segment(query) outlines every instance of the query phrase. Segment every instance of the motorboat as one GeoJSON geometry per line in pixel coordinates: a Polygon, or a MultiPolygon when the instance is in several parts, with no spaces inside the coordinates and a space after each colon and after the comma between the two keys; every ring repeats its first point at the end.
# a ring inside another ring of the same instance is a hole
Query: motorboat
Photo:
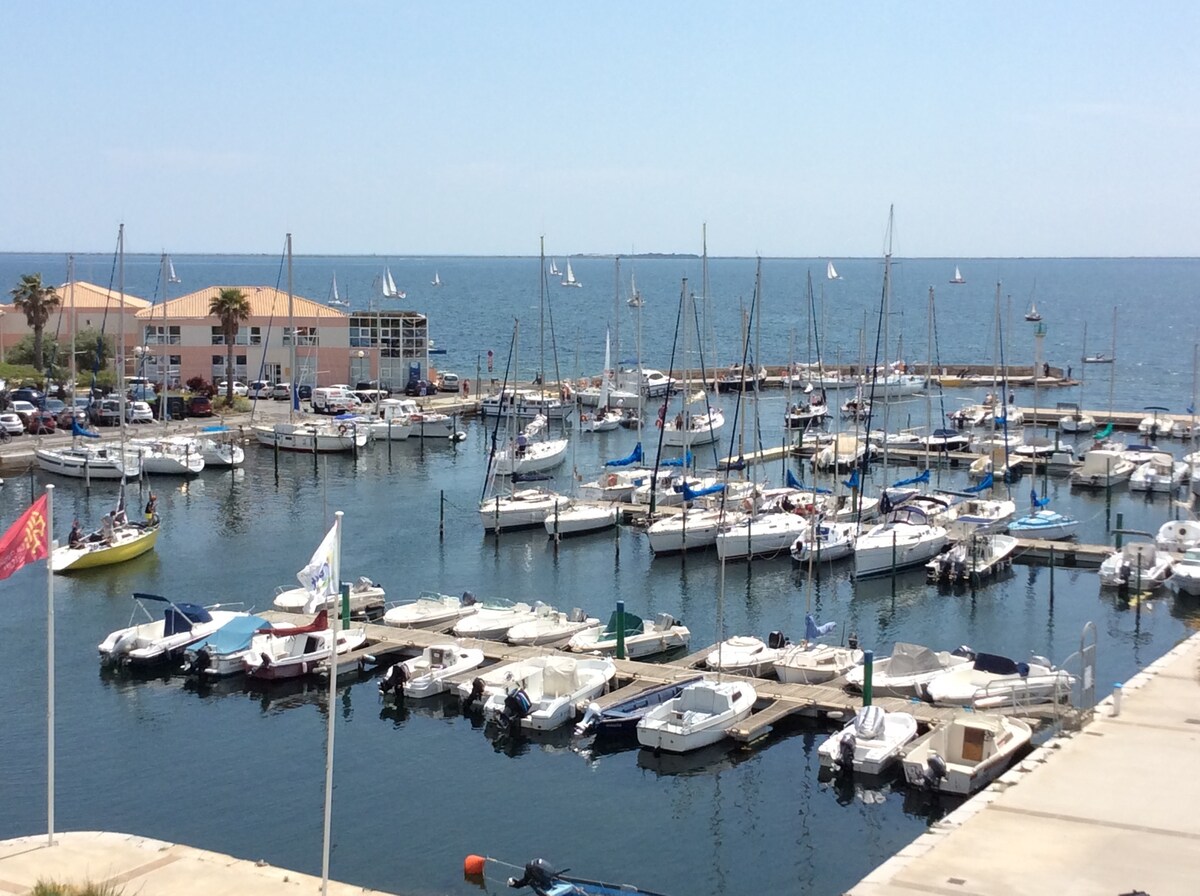
{"type": "Polygon", "coordinates": [[[456,637],[468,637],[477,639],[502,641],[510,628],[518,624],[535,619],[536,610],[542,606],[541,602],[530,603],[501,600],[490,600],[478,604],[475,613],[459,619],[451,630],[456,637]]]}
{"type": "Polygon", "coordinates": [[[518,623],[510,628],[505,635],[505,640],[512,645],[553,647],[564,646],[575,634],[599,624],[599,619],[590,617],[581,609],[575,608],[568,612],[557,610],[549,606],[543,605],[537,609],[533,619],[518,623]]]}
{"type": "Polygon", "coordinates": [[[1092,415],[1075,407],[1072,412],[1059,417],[1058,427],[1061,432],[1070,433],[1085,433],[1093,431],[1096,426],[1096,421],[1092,415]]]}
{"type": "Polygon", "coordinates": [[[1080,524],[1078,519],[1050,509],[1032,509],[1030,513],[1014,520],[1008,524],[1008,534],[1018,537],[1051,540],[1071,539],[1075,537],[1080,524]]]}
{"type": "Polygon", "coordinates": [[[1153,412],[1140,420],[1137,428],[1138,432],[1152,442],[1160,438],[1168,438],[1175,434],[1177,424],[1172,418],[1163,416],[1169,411],[1166,407],[1150,406],[1144,409],[1153,412]]]}
{"type": "Polygon", "coordinates": [[[1114,486],[1129,480],[1136,467],[1135,463],[1126,457],[1120,450],[1094,448],[1084,454],[1082,465],[1070,474],[1071,487],[1090,488],[1104,488],[1114,486]]]}
{"type": "Polygon", "coordinates": [[[984,532],[967,531],[946,551],[932,558],[926,565],[928,581],[952,586],[974,584],[1011,566],[1010,556],[1016,551],[1017,541],[1015,536],[984,532]]]}
{"type": "Polygon", "coordinates": [[[454,642],[426,646],[419,655],[391,666],[380,680],[379,693],[400,692],[406,697],[420,699],[437,695],[450,690],[454,684],[446,679],[474,670],[484,663],[484,653],[480,648],[466,647],[454,642]]]}
{"type": "Polygon", "coordinates": [[[705,679],[684,687],[678,696],[651,709],[636,725],[639,745],[658,751],[685,753],[716,743],[725,738],[727,729],[749,716],[757,700],[757,691],[746,681],[718,681],[705,679]]]}
{"type": "Polygon", "coordinates": [[[189,645],[184,652],[184,661],[180,669],[187,675],[196,676],[206,680],[226,677],[244,672],[243,654],[250,646],[254,634],[262,629],[271,627],[272,623],[260,616],[243,614],[234,617],[213,633],[189,645]]]}
{"type": "Polygon", "coordinates": [[[414,398],[390,398],[378,401],[378,410],[380,421],[385,422],[390,419],[407,424],[409,428],[409,437],[424,439],[455,441],[458,435],[455,416],[423,408],[414,398]]]}
{"type": "Polygon", "coordinates": [[[1169,453],[1158,453],[1149,461],[1139,464],[1130,477],[1129,486],[1131,491],[1137,491],[1169,494],[1177,490],[1189,473],[1188,465],[1184,462],[1175,460],[1169,453]]]}
{"type": "MultiPolygon", "coordinates": [[[[895,642],[890,656],[875,659],[872,664],[872,688],[875,693],[898,696],[920,696],[923,686],[945,672],[974,661],[974,653],[968,647],[960,647],[952,651],[934,651],[924,646],[903,642],[895,642]]],[[[845,683],[848,688],[861,691],[864,685],[866,667],[860,663],[846,673],[845,683]]]]}
{"type": "Polygon", "coordinates": [[[1143,542],[1130,542],[1114,552],[1101,563],[1099,570],[1100,582],[1102,586],[1122,588],[1132,586],[1139,589],[1154,588],[1164,584],[1172,572],[1172,559],[1170,554],[1157,548],[1154,544],[1143,542]]]}
{"type": "Polygon", "coordinates": [[[1174,563],[1171,576],[1167,582],[1169,586],[1182,593],[1193,597],[1200,596],[1200,548],[1193,547],[1188,549],[1182,558],[1174,563]]]}
{"type": "Polygon", "coordinates": [[[38,447],[34,449],[34,457],[39,467],[44,471],[73,478],[86,479],[116,479],[136,478],[141,472],[141,462],[138,452],[128,447],[122,449],[118,444],[102,445],[93,446],[87,445],[77,445],[60,448],[38,447]]]}
{"type": "Polygon", "coordinates": [[[773,671],[776,661],[783,653],[787,646],[787,638],[780,632],[771,632],[767,642],[753,636],[734,636],[719,643],[705,658],[705,667],[711,670],[725,673],[740,674],[756,677],[767,677],[773,671]]]}
{"type": "Polygon", "coordinates": [[[183,602],[176,602],[159,595],[135,592],[133,597],[149,621],[119,629],[109,634],[97,647],[102,661],[144,666],[166,661],[178,656],[191,644],[215,632],[234,618],[248,614],[183,602]],[[146,602],[164,605],[161,618],[155,619],[145,606],[146,602]]]}
{"type": "Polygon", "coordinates": [[[784,421],[785,429],[796,430],[804,430],[819,424],[830,414],[824,390],[817,390],[811,394],[807,400],[793,404],[785,410],[784,421]]]}
{"type": "Polygon", "coordinates": [[[478,605],[473,594],[466,592],[461,596],[443,594],[432,592],[421,592],[415,601],[406,602],[390,608],[383,614],[382,621],[385,625],[422,629],[444,629],[452,626],[462,619],[477,612],[478,605]]]}
{"type": "Polygon", "coordinates": [[[1008,453],[1006,449],[993,449],[988,453],[984,454],[973,460],[968,469],[968,476],[973,480],[984,480],[990,475],[994,480],[998,478],[1007,478],[1009,473],[1008,458],[1008,453]]]}
{"type": "MultiPolygon", "coordinates": [[[[304,587],[280,588],[273,600],[273,605],[280,610],[293,613],[312,613],[322,609],[332,610],[342,606],[340,590],[322,597],[304,587]]],[[[383,588],[366,577],[360,577],[350,585],[349,610],[351,615],[364,615],[376,610],[384,605],[386,594],[383,588]]]]}
{"type": "MultiPolygon", "coordinates": [[[[544,859],[536,858],[525,864],[523,874],[520,878],[508,877],[508,886],[512,888],[530,887],[537,896],[612,896],[617,893],[626,896],[662,896],[626,882],[609,882],[565,875],[566,868],[560,871],[544,859]]],[[[466,861],[472,867],[478,867],[480,878],[486,861],[483,857],[469,856],[466,861]]]]}
{"type": "Polygon", "coordinates": [[[160,529],[160,523],[156,520],[148,523],[129,522],[113,526],[111,538],[107,538],[99,531],[90,534],[74,545],[68,544],[55,547],[50,558],[51,569],[55,573],[77,572],[81,570],[120,563],[145,554],[155,547],[160,529]]]}
{"type": "Polygon", "coordinates": [[[719,392],[747,391],[761,389],[767,378],[768,374],[766,367],[748,368],[739,363],[732,364],[716,378],[716,387],[719,392]]]}
{"type": "Polygon", "coordinates": [[[885,522],[877,524],[857,539],[854,550],[856,579],[922,564],[942,551],[947,543],[947,531],[943,526],[931,524],[925,509],[907,504],[896,508],[889,514],[885,522]]]}
{"type": "Polygon", "coordinates": [[[1196,547],[1200,547],[1200,521],[1194,520],[1174,520],[1162,524],[1157,531],[1155,538],[1155,544],[1161,550],[1166,551],[1183,552],[1196,547]]]}
{"type": "Polygon", "coordinates": [[[565,506],[557,505],[545,517],[543,526],[550,537],[578,535],[611,529],[618,524],[618,507],[614,504],[604,505],[572,501],[565,506]]]}
{"type": "Polygon", "coordinates": [[[395,441],[406,441],[413,433],[413,424],[409,417],[405,403],[398,399],[388,399],[380,400],[376,408],[376,414],[367,425],[374,440],[395,441]]]}
{"type": "Polygon", "coordinates": [[[206,461],[197,441],[193,439],[170,439],[140,438],[129,440],[130,449],[139,453],[143,472],[149,475],[179,475],[188,476],[197,475],[205,469],[206,461]]]}
{"type": "Polygon", "coordinates": [[[365,628],[359,627],[334,630],[330,628],[327,611],[321,610],[310,624],[299,626],[277,626],[256,632],[248,649],[242,654],[245,671],[251,677],[269,680],[277,680],[299,677],[315,671],[321,665],[329,661],[336,643],[336,654],[343,654],[362,646],[366,640],[365,628]]]}
{"type": "Polygon", "coordinates": [[[594,732],[599,736],[633,733],[639,721],[652,709],[677,697],[685,687],[703,679],[697,677],[645,688],[614,704],[604,708],[594,702],[589,705],[574,729],[574,735],[581,736],[594,732]]]}
{"type": "Polygon", "coordinates": [[[774,673],[784,683],[818,684],[831,681],[844,675],[863,662],[864,655],[854,639],[846,646],[822,643],[819,639],[836,627],[836,623],[827,623],[819,627],[812,614],[808,613],[805,618],[805,639],[798,644],[784,646],[774,664],[774,673]]]}
{"type": "Polygon", "coordinates": [[[955,523],[971,527],[977,533],[986,533],[1003,532],[1016,512],[1015,502],[1007,499],[1002,500],[974,498],[969,498],[951,505],[941,516],[938,523],[948,526],[955,523]]]}
{"type": "Polygon", "coordinates": [[[802,564],[808,563],[810,559],[815,562],[829,562],[852,556],[854,552],[854,544],[861,530],[860,524],[852,522],[819,521],[806,532],[796,538],[789,549],[792,559],[802,564]]]}
{"type": "Polygon", "coordinates": [[[887,712],[877,704],[858,708],[854,717],[842,730],[831,735],[817,747],[820,766],[842,772],[851,772],[866,775],[880,775],[900,760],[903,748],[917,736],[917,721],[909,712],[887,712]]]}
{"type": "Polygon", "coordinates": [[[479,702],[485,717],[506,729],[518,724],[523,728],[541,731],[556,729],[572,720],[577,706],[593,700],[604,692],[617,672],[613,660],[601,657],[569,657],[558,655],[545,655],[498,665],[489,669],[473,680],[461,683],[457,688],[466,709],[479,702]]]}
{"type": "Polygon", "coordinates": [[[864,457],[871,448],[868,441],[852,434],[840,434],[835,438],[833,443],[820,450],[815,456],[814,465],[817,470],[826,471],[846,472],[860,465],[864,457]]]}
{"type": "Polygon", "coordinates": [[[1034,656],[1029,662],[1019,662],[1007,657],[986,653],[977,653],[971,662],[954,666],[921,686],[922,695],[931,702],[939,705],[972,706],[978,709],[1012,705],[1025,705],[1059,701],[1070,696],[1076,679],[1064,670],[1057,669],[1046,659],[1034,656]]]}
{"type": "Polygon", "coordinates": [[[259,444],[276,449],[308,453],[346,453],[355,452],[365,448],[371,437],[369,425],[361,425],[355,422],[320,421],[295,423],[287,422],[254,426],[253,431],[259,444]]]}
{"type": "Polygon", "coordinates": [[[569,497],[537,488],[517,489],[506,495],[497,494],[482,501],[479,507],[479,514],[485,531],[494,532],[543,526],[546,517],[556,506],[564,510],[570,503],[569,497]]]}
{"type": "Polygon", "coordinates": [[[203,427],[197,437],[181,436],[167,436],[168,440],[174,441],[178,440],[195,441],[204,460],[206,468],[228,468],[239,467],[244,463],[245,455],[243,447],[236,439],[236,433],[224,426],[203,427]]]}
{"type": "MultiPolygon", "coordinates": [[[[654,472],[641,467],[623,467],[618,469],[610,469],[600,474],[596,479],[581,483],[578,488],[579,496],[586,499],[613,502],[631,502],[636,488],[643,484],[654,472]]],[[[640,446],[635,451],[635,456],[640,459],[640,446]]]]}
{"type": "Polygon", "coordinates": [[[1046,471],[1053,475],[1069,475],[1082,466],[1082,462],[1077,459],[1072,446],[1059,444],[1044,461],[1046,471]]]}
{"type": "Polygon", "coordinates": [[[937,725],[929,732],[910,743],[902,763],[906,780],[913,787],[955,794],[968,795],[983,788],[1003,773],[1030,742],[1033,733],[1027,722],[1010,716],[976,713],[954,717],[937,725]]]}
{"type": "Polygon", "coordinates": [[[588,413],[581,413],[578,423],[579,432],[590,432],[594,433],[614,431],[619,427],[623,414],[619,411],[611,411],[601,408],[594,412],[588,413]]]}
{"type": "Polygon", "coordinates": [[[481,412],[485,418],[490,416],[511,417],[520,420],[532,420],[541,415],[551,421],[561,421],[569,418],[574,412],[574,402],[564,401],[560,391],[544,391],[540,389],[515,389],[510,386],[502,391],[485,396],[480,402],[481,412]]]}
{"type": "Polygon", "coordinates": [[[952,429],[939,428],[920,439],[920,446],[928,450],[939,452],[966,451],[971,445],[971,438],[969,434],[952,429]]]}
{"type": "Polygon", "coordinates": [[[593,626],[574,634],[566,645],[568,650],[579,653],[596,653],[606,655],[615,655],[618,644],[618,625],[622,623],[624,656],[630,660],[663,653],[687,646],[690,641],[690,630],[668,613],[659,614],[654,620],[647,621],[634,614],[624,612],[623,621],[615,610],[606,624],[593,626]]]}

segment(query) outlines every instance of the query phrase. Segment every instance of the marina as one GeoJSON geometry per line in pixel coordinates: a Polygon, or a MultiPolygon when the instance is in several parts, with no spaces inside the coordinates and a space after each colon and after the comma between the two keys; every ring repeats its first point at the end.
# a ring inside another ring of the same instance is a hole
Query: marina
{"type": "MultiPolygon", "coordinates": [[[[597,700],[603,707],[643,686],[695,677],[694,663],[731,635],[803,634],[805,614],[838,624],[826,640],[837,646],[852,637],[879,657],[900,639],[946,650],[962,645],[1023,660],[1038,653],[1079,675],[1082,632],[1096,625],[1095,700],[1185,639],[1198,618],[1192,602],[1170,590],[1105,589],[1094,571],[1119,540],[1187,515],[1177,496],[1072,490],[1067,479],[1029,465],[1010,489],[1021,508],[1031,487],[1081,523],[1076,541],[1018,540],[1010,568],[972,588],[927,585],[923,567],[855,582],[851,563],[825,564],[813,575],[786,555],[723,563],[713,550],[655,557],[634,520],[597,534],[555,539],[542,528],[485,534],[479,518],[480,487],[494,430],[461,396],[432,403],[458,417],[463,440],[375,440],[354,456],[289,454],[247,443],[244,466],[175,479],[139,478],[127,483],[128,501],[140,508],[153,488],[163,520],[156,551],[115,566],[57,577],[60,824],[72,830],[125,830],[312,874],[317,867],[327,683],[310,677],[276,683],[231,679],[197,687],[169,669],[142,675],[120,667],[96,669],[96,644],[130,620],[130,592],[144,591],[209,605],[236,603],[269,616],[272,597],[304,565],[335,510],[345,510],[344,579],[367,577],[386,588],[388,603],[414,600],[421,591],[543,601],[605,619],[619,600],[646,620],[667,613],[693,630],[687,653],[654,663],[619,660],[614,689],[597,700]],[[285,829],[265,823],[254,801],[220,824],[178,805],[243,804],[247,780],[278,780],[283,773],[307,783],[273,791],[271,804],[297,821],[285,829]],[[181,762],[205,768],[200,780],[173,785],[171,771],[181,762]],[[196,736],[199,730],[221,730],[219,742],[196,736]],[[140,744],[135,770],[127,754],[130,743],[140,744]]],[[[569,727],[506,739],[447,695],[419,700],[379,696],[380,668],[446,635],[367,624],[368,644],[345,657],[346,673],[338,677],[334,877],[386,892],[472,892],[457,872],[471,851],[525,861],[536,829],[539,854],[606,878],[615,874],[606,852],[615,835],[626,877],[660,892],[740,893],[766,888],[845,892],[951,812],[955,805],[899,783],[822,780],[815,746],[852,716],[863,698],[840,687],[753,679],[757,711],[730,728],[729,738],[695,753],[674,754],[574,737],[569,727]],[[389,821],[357,811],[363,798],[395,805],[397,819],[445,798],[470,804],[477,814],[432,845],[384,835],[389,821]],[[614,823],[606,844],[586,842],[561,822],[585,804],[614,823]],[[650,831],[671,829],[676,863],[697,869],[693,878],[666,877],[650,831]],[[832,867],[810,858],[854,836],[862,847],[832,867]],[[636,823],[619,808],[637,803],[636,823]]],[[[32,653],[13,658],[13,724],[0,738],[22,774],[12,784],[15,808],[0,834],[18,837],[38,828],[44,749],[44,661],[32,653]]],[[[756,402],[762,435],[697,450],[697,469],[718,470],[728,458],[747,462],[730,476],[782,483],[786,473],[834,490],[848,475],[816,473],[783,442],[787,389],[770,386],[756,402]]],[[[4,447],[3,517],[12,520],[48,482],[56,482],[56,535],[73,516],[94,519],[114,503],[114,485],[64,481],[34,470],[16,443],[4,447]]],[[[639,434],[622,428],[600,433],[571,432],[567,461],[548,486],[568,495],[608,459],[627,456],[639,434]]],[[[36,567],[2,585],[17,599],[0,635],[14,639],[41,626],[36,567]]],[[[1036,723],[1039,745],[1082,724],[1078,706],[1021,710],[1036,723]]],[[[963,716],[961,708],[875,694],[875,703],[934,724],[963,716]]],[[[930,487],[960,493],[969,485],[967,456],[931,468],[930,487]]],[[[873,470],[870,493],[925,466],[925,451],[904,448],[906,469],[873,470]]],[[[892,408],[902,426],[940,399],[919,395],[892,408]]],[[[483,644],[491,662],[537,655],[544,649],[483,644]]],[[[583,293],[601,278],[585,258],[571,257],[583,293]]],[[[715,395],[735,436],[739,393],[715,395]]],[[[656,430],[648,413],[642,440],[653,461],[656,430]]],[[[249,436],[251,422],[230,417],[226,425],[249,436]]],[[[1027,387],[1019,407],[1031,416],[1035,406],[1027,387]]],[[[452,297],[462,270],[439,290],[452,297]]],[[[638,266],[639,289],[656,279],[638,266]]],[[[1163,403],[1184,407],[1179,389],[1163,403]]],[[[1070,437],[1080,452],[1091,439],[1070,437]]]]}

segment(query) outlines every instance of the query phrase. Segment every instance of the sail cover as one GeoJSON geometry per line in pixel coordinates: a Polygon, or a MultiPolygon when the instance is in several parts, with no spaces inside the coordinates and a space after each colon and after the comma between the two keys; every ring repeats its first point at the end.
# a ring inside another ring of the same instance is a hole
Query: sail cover
{"type": "Polygon", "coordinates": [[[641,462],[643,459],[643,451],[641,443],[638,442],[632,452],[625,458],[606,461],[604,466],[608,467],[621,466],[626,466],[641,462]]]}
{"type": "Polygon", "coordinates": [[[964,491],[971,493],[978,493],[992,488],[994,484],[993,474],[989,471],[981,482],[975,486],[965,488],[964,491]]]}
{"type": "Polygon", "coordinates": [[[693,456],[689,450],[684,457],[663,459],[659,463],[660,466],[669,467],[676,467],[691,466],[693,460],[693,456]]]}
{"type": "Polygon", "coordinates": [[[929,483],[931,476],[930,471],[927,469],[918,476],[902,480],[894,483],[892,487],[901,487],[911,485],[929,483]]]}
{"type": "Polygon", "coordinates": [[[696,490],[692,490],[685,481],[682,487],[682,495],[686,501],[692,501],[700,497],[721,492],[726,486],[722,483],[718,483],[702,489],[696,490]]]}
{"type": "Polygon", "coordinates": [[[1044,507],[1049,504],[1050,500],[1049,496],[1039,499],[1035,489],[1031,489],[1030,497],[1031,501],[1031,505],[1035,508],[1044,507]]]}
{"type": "Polygon", "coordinates": [[[837,626],[837,622],[835,621],[818,625],[815,620],[812,614],[806,614],[805,621],[806,630],[805,637],[807,641],[813,641],[822,636],[834,630],[837,626]]]}

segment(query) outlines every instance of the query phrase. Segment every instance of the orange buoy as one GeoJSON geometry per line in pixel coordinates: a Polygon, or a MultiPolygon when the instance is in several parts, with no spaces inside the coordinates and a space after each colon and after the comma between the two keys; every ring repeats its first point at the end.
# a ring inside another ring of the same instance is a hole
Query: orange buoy
{"type": "Polygon", "coordinates": [[[464,861],[464,873],[468,875],[482,876],[484,873],[486,858],[478,855],[468,855],[464,861]]]}

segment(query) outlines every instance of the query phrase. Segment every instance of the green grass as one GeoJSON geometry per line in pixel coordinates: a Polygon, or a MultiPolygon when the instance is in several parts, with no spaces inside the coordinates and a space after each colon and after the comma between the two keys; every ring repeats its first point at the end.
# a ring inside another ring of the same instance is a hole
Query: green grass
{"type": "Polygon", "coordinates": [[[39,880],[32,890],[30,896],[120,896],[122,890],[115,885],[103,883],[99,884],[87,883],[80,885],[43,880],[39,880]]]}

